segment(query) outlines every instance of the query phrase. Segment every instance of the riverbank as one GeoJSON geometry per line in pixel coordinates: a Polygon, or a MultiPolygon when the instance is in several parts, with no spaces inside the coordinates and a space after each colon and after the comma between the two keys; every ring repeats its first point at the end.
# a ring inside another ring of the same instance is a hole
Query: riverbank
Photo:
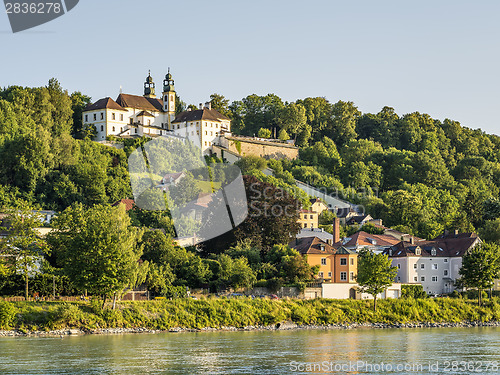
{"type": "Polygon", "coordinates": [[[196,332],[226,330],[338,329],[371,328],[467,327],[482,326],[500,326],[500,301],[496,298],[487,301],[479,308],[476,301],[470,300],[444,298],[440,299],[411,299],[383,300],[379,302],[377,312],[372,312],[373,301],[337,300],[316,299],[312,300],[278,300],[241,298],[233,299],[214,299],[184,299],[155,301],[125,302],[117,303],[117,310],[101,309],[98,302],[0,302],[0,335],[48,335],[130,333],[181,332],[196,332]]]}

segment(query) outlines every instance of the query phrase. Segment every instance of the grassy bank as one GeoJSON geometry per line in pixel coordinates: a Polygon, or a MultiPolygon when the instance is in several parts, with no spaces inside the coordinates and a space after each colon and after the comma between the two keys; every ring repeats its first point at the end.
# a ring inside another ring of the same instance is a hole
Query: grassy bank
{"type": "Polygon", "coordinates": [[[23,331],[52,330],[71,328],[87,329],[110,328],[132,328],[139,327],[163,330],[178,327],[200,329],[206,327],[216,328],[225,327],[266,326],[289,320],[300,325],[321,325],[351,323],[406,323],[429,322],[438,323],[445,322],[456,323],[466,321],[500,321],[500,302],[498,298],[486,301],[482,307],[478,307],[476,301],[459,299],[405,299],[380,301],[376,314],[372,310],[372,301],[338,300],[317,299],[313,300],[287,300],[243,299],[211,299],[199,300],[187,299],[156,301],[128,302],[119,303],[116,310],[106,309],[102,310],[98,303],[86,302],[63,303],[59,302],[10,302],[0,301],[0,329],[19,329],[23,331]]]}

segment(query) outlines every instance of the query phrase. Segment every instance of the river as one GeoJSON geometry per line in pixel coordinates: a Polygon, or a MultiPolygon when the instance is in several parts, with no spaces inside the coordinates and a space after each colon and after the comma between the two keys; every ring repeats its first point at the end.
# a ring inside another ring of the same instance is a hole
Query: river
{"type": "Polygon", "coordinates": [[[500,328],[479,327],[473,328],[382,329],[316,330],[180,333],[67,336],[63,337],[0,337],[0,374],[202,374],[329,374],[365,373],[418,374],[467,374],[478,372],[485,374],[500,374],[500,328]]]}

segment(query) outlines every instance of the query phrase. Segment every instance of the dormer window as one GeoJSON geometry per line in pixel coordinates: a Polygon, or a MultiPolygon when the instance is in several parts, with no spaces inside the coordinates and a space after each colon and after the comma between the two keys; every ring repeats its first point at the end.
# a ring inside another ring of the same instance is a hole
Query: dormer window
{"type": "Polygon", "coordinates": [[[415,250],[415,254],[417,255],[421,255],[421,251],[420,247],[417,247],[415,250]]]}
{"type": "Polygon", "coordinates": [[[325,251],[325,247],[322,243],[320,246],[320,250],[323,251],[325,251]]]}
{"type": "Polygon", "coordinates": [[[436,250],[437,249],[433,248],[431,250],[431,256],[436,256],[436,250]]]}
{"type": "Polygon", "coordinates": [[[393,254],[393,250],[391,249],[389,249],[389,256],[392,256],[393,254]]]}

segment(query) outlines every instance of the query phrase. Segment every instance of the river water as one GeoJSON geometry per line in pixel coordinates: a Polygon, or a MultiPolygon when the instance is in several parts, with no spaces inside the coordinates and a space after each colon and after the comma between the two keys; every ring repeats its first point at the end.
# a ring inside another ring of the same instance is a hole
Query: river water
{"type": "Polygon", "coordinates": [[[201,374],[352,374],[359,373],[376,374],[380,373],[403,374],[500,374],[500,328],[479,327],[473,328],[381,329],[324,330],[180,333],[69,336],[62,337],[0,337],[0,374],[201,374]]]}

